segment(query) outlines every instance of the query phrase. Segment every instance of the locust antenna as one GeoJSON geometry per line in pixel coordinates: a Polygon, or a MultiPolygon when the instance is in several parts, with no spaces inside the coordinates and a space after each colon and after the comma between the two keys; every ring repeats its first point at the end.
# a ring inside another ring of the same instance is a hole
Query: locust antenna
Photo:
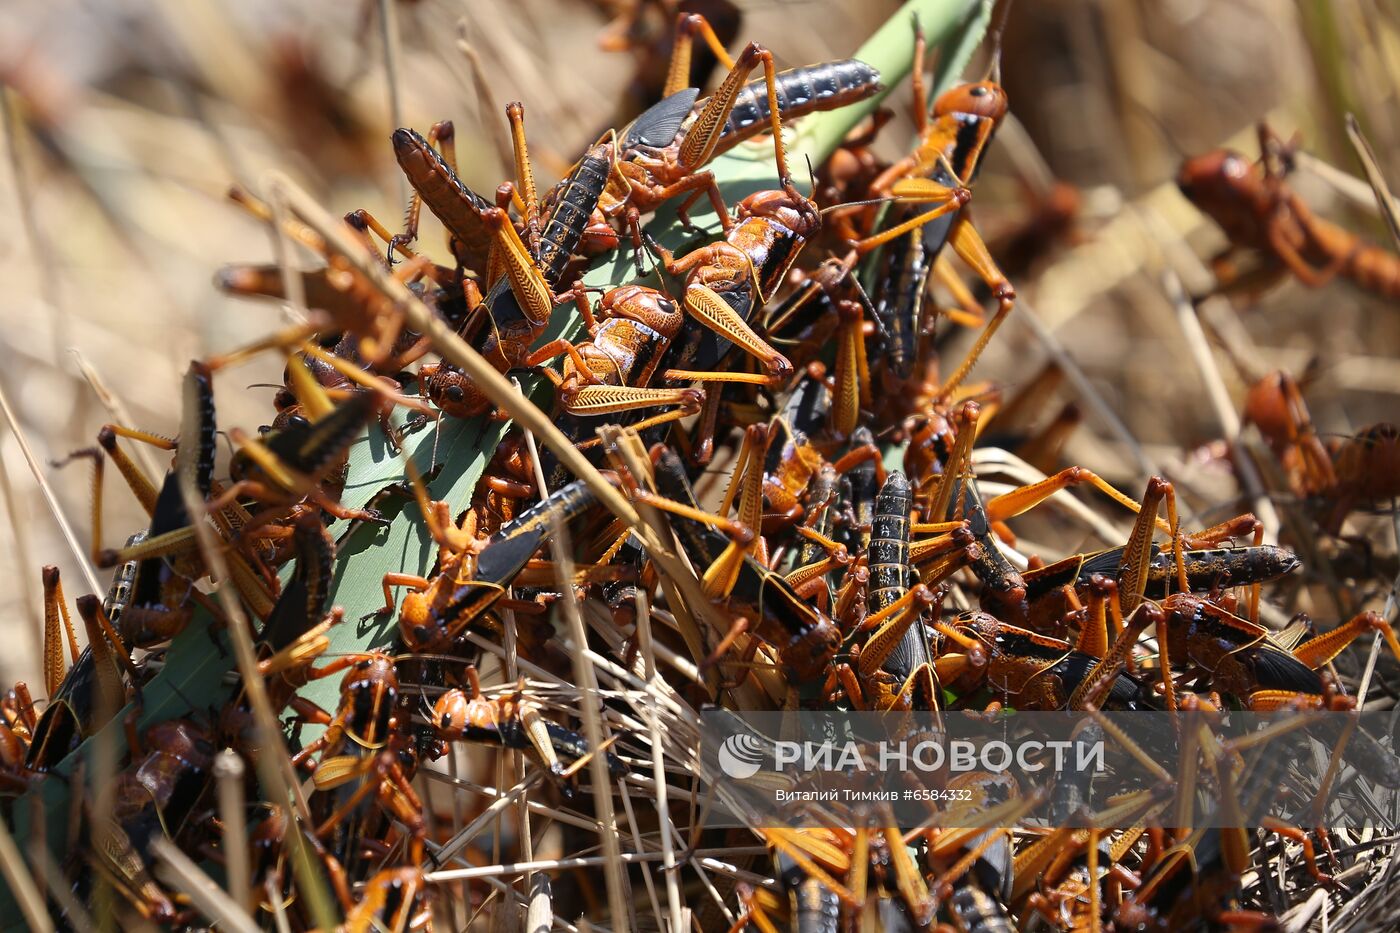
{"type": "Polygon", "coordinates": [[[1012,0],[1002,0],[993,11],[993,22],[990,30],[992,43],[988,65],[988,69],[982,80],[1001,84],[1001,64],[1003,36],[1012,0]]]}

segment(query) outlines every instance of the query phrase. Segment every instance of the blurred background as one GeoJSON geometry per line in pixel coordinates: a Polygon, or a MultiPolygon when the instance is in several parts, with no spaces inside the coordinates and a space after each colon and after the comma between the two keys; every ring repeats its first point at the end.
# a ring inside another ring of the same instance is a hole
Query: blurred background
{"type": "MultiPolygon", "coordinates": [[[[285,171],[336,214],[363,207],[397,229],[408,192],[388,142],[392,128],[455,120],[462,177],[485,193],[507,177],[504,104],[523,100],[536,175],[551,183],[603,129],[626,122],[632,86],[663,62],[675,3],[569,0],[305,0],[301,2],[186,0],[0,1],[0,79],[4,89],[0,264],[0,382],[21,434],[0,423],[5,521],[0,521],[0,681],[39,680],[40,565],[59,565],[71,597],[90,588],[83,566],[92,536],[90,468],[84,461],[58,469],[50,461],[92,444],[100,424],[113,420],[172,436],[179,425],[179,380],[189,360],[247,343],[283,322],[278,306],[227,299],[211,283],[221,263],[273,259],[268,231],[225,197],[232,182],[257,190],[267,170],[285,171]],[[27,461],[21,435],[78,542],[70,548],[27,461]]],[[[1394,7],[1367,0],[1020,0],[1009,12],[1001,69],[1017,120],[1002,130],[978,181],[973,213],[989,242],[1054,213],[1051,194],[1066,191],[1077,209],[1012,278],[1025,299],[976,374],[1015,389],[1052,347],[1019,316],[1033,314],[1137,440],[1129,442],[1071,385],[1057,389],[1057,402],[1079,401],[1085,417],[1061,459],[1086,465],[1128,488],[1139,488],[1149,462],[1181,481],[1198,518],[1240,508],[1233,479],[1211,448],[1222,427],[1160,282],[1165,254],[1194,295],[1210,289],[1207,259],[1224,241],[1171,184],[1182,157],[1229,143],[1255,158],[1254,123],[1266,116],[1285,137],[1297,130],[1322,169],[1304,168],[1292,181],[1319,213],[1389,245],[1367,188],[1329,182],[1326,165],[1360,175],[1342,120],[1354,111],[1394,182],[1400,182],[1400,31],[1394,7]]],[[[1319,432],[1342,435],[1377,420],[1398,420],[1400,326],[1395,310],[1340,282],[1314,291],[1289,282],[1256,300],[1215,303],[1203,313],[1235,411],[1244,396],[1243,366],[1311,374],[1305,389],[1319,432]]],[[[731,45],[759,40],[787,67],[848,55],[899,6],[894,0],[699,0],[731,45]]],[[[251,430],[269,419],[271,395],[281,367],[271,356],[219,376],[219,423],[251,430]]],[[[116,547],[146,520],[116,475],[107,477],[101,546],[116,547]]],[[[906,83],[887,100],[896,118],[880,135],[876,151],[895,159],[913,140],[906,83]]],[[[428,217],[422,243],[441,258],[442,236],[428,217]]],[[[143,457],[154,474],[169,457],[151,449],[143,457]]]]}

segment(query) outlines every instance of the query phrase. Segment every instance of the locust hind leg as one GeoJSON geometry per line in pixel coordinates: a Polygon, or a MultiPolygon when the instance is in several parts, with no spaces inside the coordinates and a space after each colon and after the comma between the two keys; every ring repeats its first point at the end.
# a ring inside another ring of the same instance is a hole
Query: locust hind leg
{"type": "Polygon", "coordinates": [[[59,570],[56,566],[46,566],[42,569],[44,613],[44,671],[47,696],[51,701],[61,688],[67,667],[63,660],[62,639],[66,636],[70,659],[68,664],[77,664],[79,653],[75,631],[63,593],[59,570]],[[60,620],[63,628],[60,634],[60,620]]]}
{"type": "Polygon", "coordinates": [[[1298,646],[1292,652],[1297,659],[1311,668],[1316,669],[1336,658],[1344,649],[1364,633],[1374,631],[1383,637],[1396,657],[1400,660],[1400,643],[1390,623],[1380,614],[1373,612],[1363,612],[1331,631],[1320,634],[1298,646]]]}
{"type": "Polygon", "coordinates": [[[532,325],[543,327],[550,319],[553,307],[574,294],[572,290],[558,296],[551,289],[542,272],[505,212],[498,208],[491,208],[482,212],[483,219],[493,238],[493,263],[499,262],[524,315],[532,325]]]}
{"type": "Polygon", "coordinates": [[[917,584],[888,606],[872,615],[863,622],[861,628],[872,632],[864,643],[859,655],[857,670],[862,677],[869,677],[882,667],[907,631],[934,601],[933,592],[921,584],[917,584]]]}
{"type": "Polygon", "coordinates": [[[772,383],[779,383],[791,376],[794,368],[788,359],[756,334],[723,297],[706,285],[693,285],[686,289],[685,306],[701,324],[731,341],[761,362],[767,371],[772,383]]]}
{"type": "Polygon", "coordinates": [[[556,777],[563,775],[565,768],[559,760],[544,720],[537,709],[531,703],[522,703],[519,707],[518,714],[522,725],[532,747],[550,773],[556,777]]]}
{"type": "Polygon", "coordinates": [[[925,518],[938,523],[950,518],[953,508],[958,504],[954,502],[954,489],[971,468],[971,451],[979,429],[981,410],[977,402],[969,401],[962,404],[953,414],[954,441],[939,482],[930,501],[929,510],[925,518]]]}
{"type": "Polygon", "coordinates": [[[724,69],[733,70],[735,65],[707,18],[702,15],[682,12],[678,15],[668,72],[662,92],[662,97],[668,97],[687,87],[691,70],[692,49],[695,35],[700,35],[724,69]]]}
{"type": "Polygon", "coordinates": [[[737,499],[739,506],[738,520],[746,527],[755,531],[750,553],[756,556],[763,542],[758,532],[762,521],[762,493],[763,467],[767,441],[767,428],[762,425],[751,425],[746,430],[734,462],[730,482],[727,487],[719,509],[721,515],[729,515],[737,499]]]}
{"type": "MultiPolygon", "coordinates": [[[[1121,505],[1137,513],[1142,509],[1138,502],[1120,491],[1088,469],[1076,466],[1068,468],[1042,481],[1015,489],[994,498],[986,504],[988,522],[999,524],[1024,513],[1059,491],[1087,483],[1121,505]]],[[[1163,531],[1171,531],[1167,522],[1159,522],[1157,527],[1163,531]]]]}
{"type": "Polygon", "coordinates": [[[936,281],[944,287],[952,297],[956,306],[945,311],[949,319],[961,326],[971,328],[983,326],[986,321],[985,312],[978,301],[959,276],[946,255],[940,251],[932,266],[932,273],[936,281]]]}
{"type": "Polygon", "coordinates": [[[127,702],[126,691],[116,672],[119,668],[125,672],[133,685],[139,684],[139,676],[129,650],[102,610],[100,600],[90,594],[80,597],[75,603],[87,631],[89,645],[93,652],[99,687],[104,704],[100,707],[113,714],[127,702]]]}
{"type": "Polygon", "coordinates": [[[90,459],[93,463],[92,494],[92,558],[100,566],[102,531],[102,503],[104,483],[104,451],[116,466],[130,489],[148,516],[154,516],[160,491],[117,443],[118,436],[140,441],[162,450],[175,450],[175,442],[167,438],[115,424],[107,424],[100,429],[97,437],[100,448],[85,448],[73,452],[61,460],[52,462],[54,466],[61,467],[77,458],[90,459]]]}
{"type": "Polygon", "coordinates": [[[638,500],[668,513],[713,526],[729,537],[729,544],[701,574],[702,591],[712,599],[724,599],[733,589],[744,560],[752,550],[755,533],[744,525],[638,488],[635,493],[638,500]]]}
{"type": "Polygon", "coordinates": [[[1126,617],[1133,613],[1142,602],[1146,587],[1150,561],[1152,540],[1156,528],[1158,509],[1171,484],[1160,477],[1152,477],[1149,481],[1138,515],[1131,532],[1119,566],[1117,575],[1120,586],[1119,603],[1122,614],[1126,617]]]}
{"type": "Polygon", "coordinates": [[[521,214],[532,256],[540,256],[541,223],[539,203],[532,168],[530,163],[524,127],[523,107],[520,102],[511,102],[506,109],[511,132],[512,148],[516,177],[516,186],[521,202],[521,214]]]}
{"type": "MultiPolygon", "coordinates": [[[[1092,666],[1070,696],[1067,707],[1071,710],[1083,710],[1090,707],[1099,708],[1111,689],[1119,672],[1125,667],[1140,634],[1150,626],[1154,626],[1160,639],[1164,644],[1166,616],[1154,603],[1142,603],[1127,621],[1124,631],[1103,658],[1092,666]]],[[[1168,704],[1170,709],[1176,709],[1171,683],[1170,668],[1163,667],[1163,679],[1168,691],[1168,704]]]]}
{"type": "Polygon", "coordinates": [[[834,377],[836,385],[831,414],[833,429],[842,436],[851,436],[858,424],[861,404],[869,405],[872,397],[871,381],[865,339],[863,309],[858,302],[843,300],[838,303],[840,322],[837,331],[837,354],[834,377]]]}
{"type": "MultiPolygon", "coordinates": [[[[590,386],[580,390],[564,402],[564,408],[571,413],[585,416],[674,405],[673,409],[649,416],[631,425],[632,430],[644,430],[685,418],[700,412],[705,402],[706,396],[703,390],[687,388],[678,389],[590,386]]],[[[579,443],[580,449],[588,449],[602,442],[595,438],[579,443]]]]}
{"type": "Polygon", "coordinates": [[[965,215],[960,215],[954,222],[949,234],[949,243],[956,253],[986,284],[1001,304],[959,366],[940,389],[940,396],[947,397],[960,385],[975,365],[981,354],[1014,306],[1016,294],[1014,288],[997,267],[982,239],[965,215]]]}
{"type": "Polygon", "coordinates": [[[912,112],[917,135],[922,138],[927,126],[929,116],[926,85],[924,72],[927,48],[925,35],[919,18],[916,14],[913,19],[915,44],[911,72],[911,83],[913,94],[912,112]]]}
{"type": "Polygon", "coordinates": [[[1117,584],[1103,574],[1093,574],[1089,581],[1089,604],[1083,611],[1079,634],[1075,650],[1102,660],[1108,650],[1109,644],[1108,619],[1108,605],[1116,599],[1117,584]]]}

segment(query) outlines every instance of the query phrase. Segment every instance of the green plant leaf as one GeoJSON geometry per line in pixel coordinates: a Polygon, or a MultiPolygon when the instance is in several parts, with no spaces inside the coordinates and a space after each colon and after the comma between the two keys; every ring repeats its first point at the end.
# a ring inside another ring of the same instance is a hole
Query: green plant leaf
{"type": "MultiPolygon", "coordinates": [[[[395,613],[370,617],[385,604],[382,581],[387,572],[426,576],[436,560],[438,549],[407,486],[408,478],[402,461],[410,456],[422,475],[432,475],[427,485],[429,499],[448,503],[453,516],[465,511],[483,472],[508,431],[511,422],[487,418],[461,419],[446,417],[405,440],[403,454],[394,455],[375,426],[367,438],[351,450],[344,503],[362,507],[373,502],[388,525],[359,524],[347,531],[338,543],[335,573],[330,592],[330,604],[344,609],[345,620],[330,630],[328,656],[392,649],[397,631],[395,613]]],[[[333,712],[339,699],[339,679],[331,677],[309,683],[297,695],[333,712]]],[[[561,306],[541,343],[580,328],[582,323],[572,306],[561,306]],[[572,320],[560,313],[567,307],[574,311],[572,320]]],[[[522,394],[535,405],[551,405],[552,386],[540,377],[526,378],[522,394]]],[[[301,732],[303,741],[313,740],[324,729],[308,725],[301,732]]]]}

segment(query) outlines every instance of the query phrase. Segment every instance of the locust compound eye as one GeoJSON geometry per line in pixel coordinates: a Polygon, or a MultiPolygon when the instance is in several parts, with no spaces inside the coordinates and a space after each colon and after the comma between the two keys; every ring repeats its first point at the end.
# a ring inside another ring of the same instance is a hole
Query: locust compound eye
{"type": "Polygon", "coordinates": [[[458,385],[451,385],[445,390],[444,394],[447,400],[454,403],[459,403],[464,402],[465,394],[462,388],[458,385]]]}

